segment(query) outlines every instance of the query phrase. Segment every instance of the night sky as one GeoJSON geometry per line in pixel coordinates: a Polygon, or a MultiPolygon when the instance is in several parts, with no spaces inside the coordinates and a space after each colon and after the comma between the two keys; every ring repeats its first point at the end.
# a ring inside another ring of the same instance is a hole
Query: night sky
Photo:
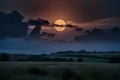
{"type": "Polygon", "coordinates": [[[16,10],[23,14],[25,17],[25,19],[32,18],[38,18],[38,17],[46,19],[50,21],[53,21],[60,18],[61,19],[69,20],[71,21],[86,22],[99,19],[111,17],[116,17],[120,16],[120,4],[119,6],[120,1],[118,0],[87,0],[48,0],[50,1],[46,0],[0,0],[0,9],[1,11],[10,12],[13,10],[16,10]]]}
{"type": "Polygon", "coordinates": [[[120,4],[119,6],[120,2],[119,0],[0,0],[0,52],[22,53],[48,53],[58,51],[75,50],[75,51],[84,49],[94,51],[92,50],[103,51],[107,51],[111,50],[120,51],[120,4]]]}

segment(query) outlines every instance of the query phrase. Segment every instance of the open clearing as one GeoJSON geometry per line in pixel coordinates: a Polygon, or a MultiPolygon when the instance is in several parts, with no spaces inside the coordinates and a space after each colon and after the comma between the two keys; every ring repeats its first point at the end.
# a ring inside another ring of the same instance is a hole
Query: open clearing
{"type": "Polygon", "coordinates": [[[120,64],[112,63],[98,63],[82,62],[0,62],[0,80],[120,80],[120,64]]]}

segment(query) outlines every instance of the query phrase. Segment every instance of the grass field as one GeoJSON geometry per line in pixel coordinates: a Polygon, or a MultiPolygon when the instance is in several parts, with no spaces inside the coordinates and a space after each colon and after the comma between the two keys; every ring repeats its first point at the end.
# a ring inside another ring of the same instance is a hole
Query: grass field
{"type": "Polygon", "coordinates": [[[0,62],[0,80],[120,80],[120,64],[106,63],[95,63],[79,62],[0,62]]]}

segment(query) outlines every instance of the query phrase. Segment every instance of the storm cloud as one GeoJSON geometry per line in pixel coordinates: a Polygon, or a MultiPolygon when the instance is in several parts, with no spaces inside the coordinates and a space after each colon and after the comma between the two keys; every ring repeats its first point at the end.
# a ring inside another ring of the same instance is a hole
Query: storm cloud
{"type": "Polygon", "coordinates": [[[17,37],[15,38],[20,37],[25,37],[27,34],[27,23],[22,21],[24,18],[20,13],[16,11],[11,11],[13,12],[6,14],[8,13],[0,12],[0,38],[12,38],[17,37]]]}
{"type": "Polygon", "coordinates": [[[40,36],[41,26],[45,25],[49,25],[49,22],[46,20],[40,19],[34,20],[30,19],[27,23],[30,25],[36,26],[35,27],[30,34],[30,36],[35,37],[39,37],[40,36]]]}
{"type": "Polygon", "coordinates": [[[120,28],[118,27],[113,27],[115,28],[105,29],[99,29],[95,28],[91,30],[86,31],[86,34],[84,35],[75,37],[74,40],[80,42],[120,42],[120,28]]]}

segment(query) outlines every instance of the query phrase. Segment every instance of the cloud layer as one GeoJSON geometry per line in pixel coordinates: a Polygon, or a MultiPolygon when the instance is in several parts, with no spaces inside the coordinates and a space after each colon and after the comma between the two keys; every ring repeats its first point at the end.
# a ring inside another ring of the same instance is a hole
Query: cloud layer
{"type": "Polygon", "coordinates": [[[0,38],[6,38],[19,37],[23,37],[27,35],[27,23],[26,23],[22,21],[24,18],[21,14],[16,11],[14,11],[8,14],[1,12],[0,13],[0,38]]]}
{"type": "Polygon", "coordinates": [[[118,27],[113,27],[115,28],[107,29],[99,29],[95,28],[91,30],[86,31],[86,35],[80,36],[75,37],[74,40],[80,42],[120,42],[120,28],[118,27]]]}

